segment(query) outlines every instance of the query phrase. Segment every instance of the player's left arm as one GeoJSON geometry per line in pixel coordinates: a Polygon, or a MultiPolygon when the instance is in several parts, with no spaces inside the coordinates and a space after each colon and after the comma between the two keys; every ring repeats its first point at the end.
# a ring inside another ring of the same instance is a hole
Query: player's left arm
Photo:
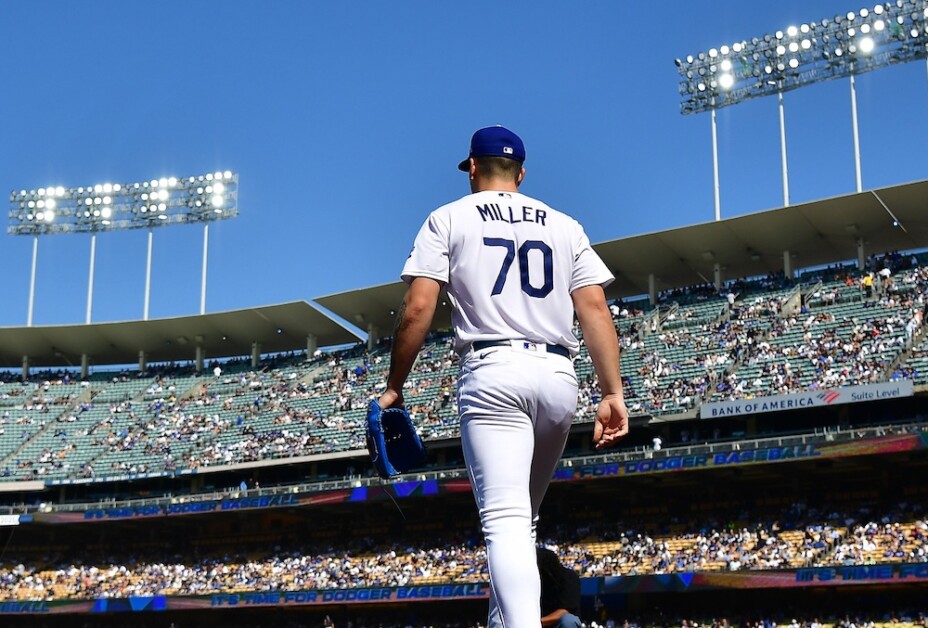
{"type": "Polygon", "coordinates": [[[612,446],[628,433],[628,415],[625,403],[620,371],[620,356],[617,335],[613,321],[605,299],[603,288],[599,285],[590,285],[574,290],[571,295],[584,338],[599,382],[602,395],[596,414],[593,437],[596,449],[612,446]]]}
{"type": "Polygon", "coordinates": [[[385,408],[403,405],[402,389],[424,342],[433,318],[442,285],[440,281],[427,277],[416,277],[411,282],[396,317],[394,330],[392,354],[386,390],[380,398],[378,403],[385,408]]]}

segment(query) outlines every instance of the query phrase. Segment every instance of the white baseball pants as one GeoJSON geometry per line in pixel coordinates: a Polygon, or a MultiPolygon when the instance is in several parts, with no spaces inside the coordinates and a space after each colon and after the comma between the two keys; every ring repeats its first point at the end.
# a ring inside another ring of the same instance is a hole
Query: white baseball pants
{"type": "Polygon", "coordinates": [[[533,350],[505,347],[492,347],[467,353],[462,361],[458,392],[463,450],[486,542],[491,589],[488,628],[536,628],[540,626],[540,579],[536,561],[535,530],[540,505],[564,448],[571,423],[576,411],[578,386],[572,361],[564,356],[546,352],[542,346],[533,350]]]}

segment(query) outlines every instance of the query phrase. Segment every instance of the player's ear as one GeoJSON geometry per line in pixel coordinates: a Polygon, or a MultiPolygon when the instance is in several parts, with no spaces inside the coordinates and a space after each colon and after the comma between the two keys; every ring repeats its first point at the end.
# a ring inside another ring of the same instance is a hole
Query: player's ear
{"type": "Polygon", "coordinates": [[[476,173],[476,162],[473,158],[469,158],[469,176],[470,180],[474,180],[476,173]]]}
{"type": "Polygon", "coordinates": [[[516,185],[519,186],[522,182],[524,179],[526,172],[525,168],[523,166],[520,171],[517,177],[516,181],[516,185]]]}

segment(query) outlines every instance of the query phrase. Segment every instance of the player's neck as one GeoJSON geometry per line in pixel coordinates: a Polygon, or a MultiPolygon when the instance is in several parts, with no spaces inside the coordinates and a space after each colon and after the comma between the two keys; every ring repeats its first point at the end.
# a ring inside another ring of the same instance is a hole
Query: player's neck
{"type": "Polygon", "coordinates": [[[512,192],[518,192],[518,186],[513,180],[495,179],[485,179],[478,177],[471,181],[471,187],[472,193],[487,191],[512,192]]]}

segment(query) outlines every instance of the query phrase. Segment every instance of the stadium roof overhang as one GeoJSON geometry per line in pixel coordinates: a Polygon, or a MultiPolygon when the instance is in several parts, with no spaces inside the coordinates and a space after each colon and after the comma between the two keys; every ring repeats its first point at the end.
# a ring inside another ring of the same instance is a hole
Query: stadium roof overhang
{"type": "Polygon", "coordinates": [[[858,258],[858,241],[862,241],[865,255],[928,247],[928,180],[759,212],[747,215],[601,243],[594,247],[617,277],[610,289],[610,298],[649,294],[649,276],[654,275],[657,291],[714,281],[715,264],[720,266],[723,280],[758,276],[784,269],[784,253],[788,252],[792,269],[809,268],[858,258]]]}
{"type": "Polygon", "coordinates": [[[144,352],[148,362],[189,361],[195,359],[197,346],[202,347],[205,358],[251,355],[253,342],[258,342],[262,354],[287,351],[307,347],[308,338],[312,336],[318,346],[330,346],[358,342],[358,336],[347,328],[304,301],[200,315],[149,320],[91,324],[21,327],[0,327],[0,367],[19,367],[26,355],[32,365],[43,367],[80,366],[82,355],[88,355],[91,364],[130,364],[138,361],[140,352],[144,352]]]}
{"type": "MultiPolygon", "coordinates": [[[[657,291],[714,281],[715,264],[719,265],[723,280],[759,276],[784,269],[784,253],[788,252],[793,269],[814,267],[858,258],[858,241],[862,241],[865,254],[928,248],[928,181],[922,181],[759,212],[748,215],[599,243],[593,246],[617,277],[607,292],[609,298],[648,295],[651,274],[657,291]]],[[[398,282],[317,298],[316,302],[346,320],[367,331],[373,326],[379,336],[390,335],[395,312],[403,298],[406,284],[398,282]]],[[[450,328],[450,309],[444,300],[433,322],[433,330],[450,328]]]]}

